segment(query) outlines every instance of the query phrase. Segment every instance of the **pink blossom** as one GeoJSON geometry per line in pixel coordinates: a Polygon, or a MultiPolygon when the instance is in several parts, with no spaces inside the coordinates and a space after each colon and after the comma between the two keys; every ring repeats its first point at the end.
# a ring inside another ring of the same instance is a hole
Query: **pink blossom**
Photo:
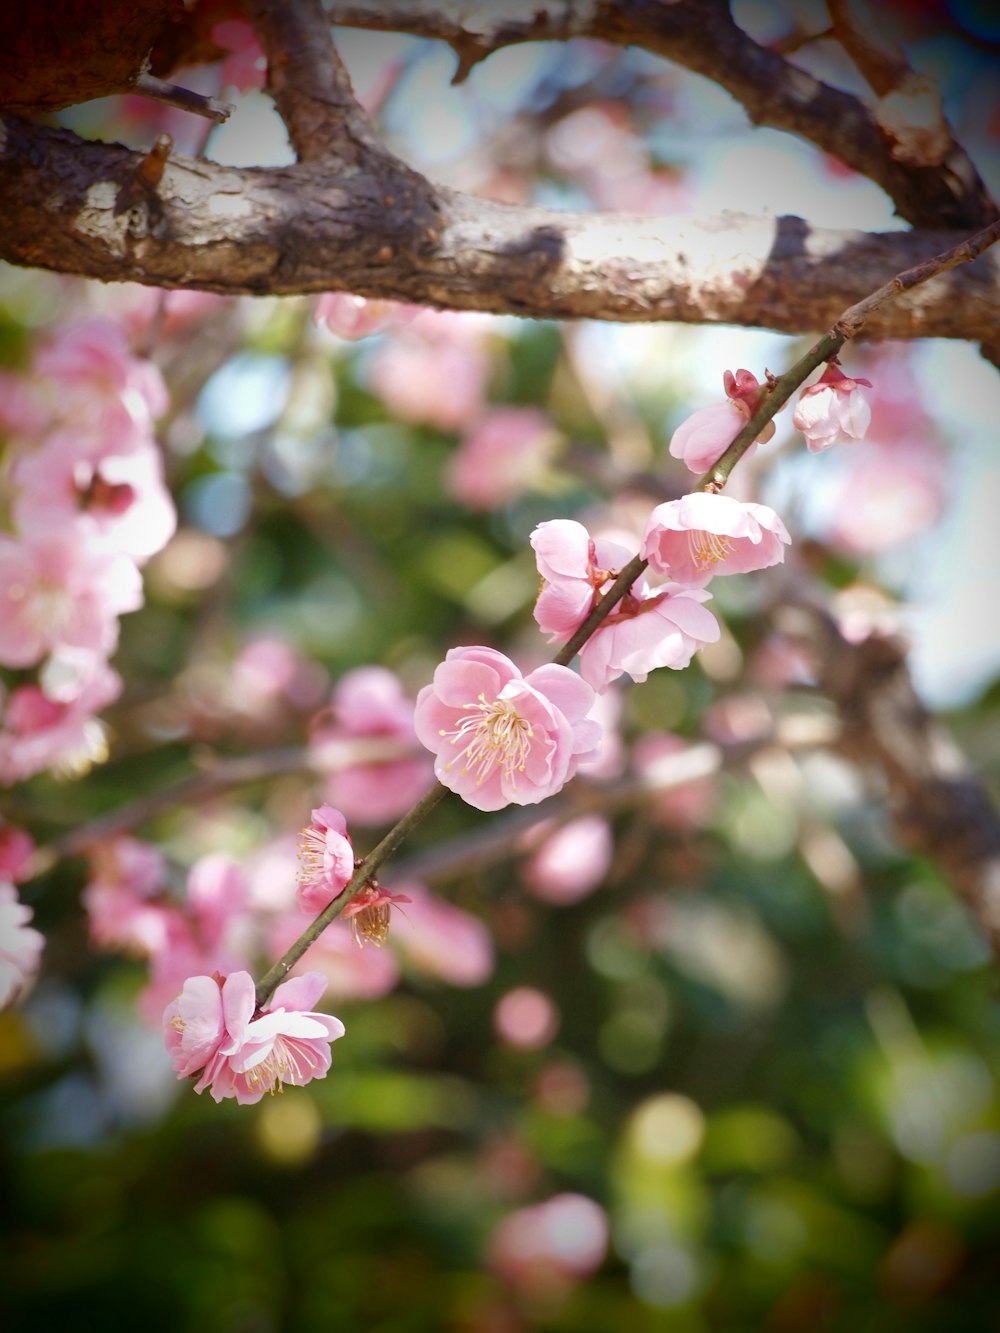
{"type": "Polygon", "coordinates": [[[414,721],[418,739],[435,754],[435,772],[440,782],[479,810],[495,810],[512,803],[523,805],[537,803],[558,791],[573,775],[579,762],[595,752],[600,742],[600,727],[586,716],[595,699],[591,688],[569,669],[553,664],[539,667],[524,677],[513,662],[495,649],[476,647],[453,648],[435,671],[433,684],[424,687],[417,698],[414,721]]]}
{"type": "Polygon", "coordinates": [[[450,492],[465,506],[486,510],[499,507],[530,487],[544,472],[558,439],[548,415],[536,408],[504,407],[485,412],[464,436],[447,469],[446,479],[450,492]]]}
{"type": "Polygon", "coordinates": [[[117,617],[142,605],[142,580],[133,561],[95,541],[83,540],[78,536],[44,533],[18,540],[0,535],[0,664],[15,667],[33,666],[49,653],[65,645],[108,656],[118,641],[117,617]]]}
{"type": "Polygon", "coordinates": [[[130,837],[122,836],[94,846],[90,851],[91,874],[82,894],[91,941],[100,948],[118,948],[147,957],[160,953],[185,931],[180,909],[165,899],[166,867],[162,853],[152,845],[130,837]]]}
{"type": "Polygon", "coordinates": [[[720,636],[719,625],[712,613],[700,604],[711,597],[704,589],[670,586],[657,589],[649,588],[640,577],[580,650],[580,669],[583,679],[600,693],[623,673],[640,683],[646,679],[649,671],[659,668],[682,669],[689,665],[693,656],[704,644],[717,641],[720,636]]]}
{"type": "Polygon", "coordinates": [[[378,824],[399,818],[423,793],[432,781],[432,765],[419,747],[413,727],[413,702],[407,698],[396,675],[383,667],[363,667],[347,673],[335,688],[330,708],[315,716],[311,725],[311,756],[316,767],[326,773],[326,796],[348,819],[366,824],[378,824]]]}
{"type": "Polygon", "coordinates": [[[584,526],[573,520],[556,519],[541,523],[532,532],[530,542],[536,554],[536,564],[544,582],[534,610],[534,618],[552,643],[565,643],[570,639],[633,554],[613,541],[592,539],[584,526]]]}
{"type": "Polygon", "coordinates": [[[131,355],[121,328],[112,320],[96,318],[62,328],[36,352],[32,369],[49,382],[51,403],[61,420],[84,432],[96,431],[114,439],[117,448],[148,441],[154,420],[165,412],[169,401],[162,375],[152,362],[131,355]]]}
{"type": "Polygon", "coordinates": [[[198,976],[187,979],[179,996],[164,1012],[163,1023],[165,1042],[179,1079],[201,1072],[194,1089],[199,1094],[207,1088],[216,1102],[232,1096],[241,1104],[255,1104],[266,1092],[280,1091],[284,1085],[301,1086],[327,1073],[331,1062],[330,1043],[344,1035],[344,1026],[339,1019],[310,1010],[326,988],[325,977],[311,972],[282,983],[256,1017],[254,982],[248,972],[236,971],[222,981],[218,976],[198,976]]]}
{"type": "Polygon", "coordinates": [[[366,939],[380,947],[388,937],[391,907],[395,905],[412,901],[406,894],[394,894],[371,881],[354,895],[341,914],[342,918],[350,922],[355,941],[361,947],[366,939]]]}
{"type": "Polygon", "coordinates": [[[642,540],[641,553],[649,562],[651,568],[681,584],[706,583],[713,575],[739,573],[767,567],[784,560],[784,547],[791,539],[781,519],[768,507],[760,504],[740,502],[731,497],[707,492],[696,492],[656,507],[651,514],[642,540]]]}
{"type": "Polygon", "coordinates": [[[389,339],[376,352],[369,369],[372,387],[383,399],[390,413],[404,420],[433,426],[446,431],[460,430],[481,411],[489,375],[490,360],[482,335],[482,321],[471,315],[423,311],[407,329],[389,339]]]}
{"type": "Polygon", "coordinates": [[[11,473],[16,493],[11,511],[21,532],[64,531],[71,523],[78,523],[83,541],[104,537],[108,547],[129,556],[139,565],[165,546],[176,529],[176,510],[165,486],[159,453],[151,443],[134,445],[120,453],[105,437],[65,431],[54,432],[41,447],[25,453],[16,462],[11,473]]]}
{"type": "MultiPolygon", "coordinates": [[[[760,405],[765,391],[751,372],[741,369],[734,373],[726,370],[723,378],[727,401],[696,410],[674,431],[669,447],[670,455],[681,460],[696,474],[706,473],[719,459],[760,405]]],[[[766,442],[774,435],[774,423],[769,421],[754,443],[742,457],[749,458],[756,449],[756,444],[766,442]]]]}
{"type": "MultiPolygon", "coordinates": [[[[649,671],[658,667],[685,668],[698,647],[719,637],[719,627],[713,616],[699,605],[709,597],[696,589],[675,587],[650,589],[641,576],[580,649],[581,677],[599,693],[626,671],[636,681],[645,680],[649,671]]],[[[550,633],[550,641],[567,642],[631,557],[628,550],[611,541],[592,539],[582,525],[572,520],[553,520],[539,525],[530,537],[544,583],[533,614],[540,627],[550,633]]]]}
{"type": "Polygon", "coordinates": [[[14,884],[5,878],[0,878],[0,1011],[12,1004],[25,992],[38,969],[44,938],[39,932],[27,924],[32,918],[32,910],[20,902],[14,884]]]}
{"type": "Polygon", "coordinates": [[[311,812],[310,824],[301,830],[299,841],[299,885],[296,898],[302,909],[311,913],[318,913],[331,903],[344,889],[354,872],[354,852],[343,813],[328,805],[324,805],[311,812]]]}
{"type": "Polygon", "coordinates": [[[0,821],[0,879],[8,879],[18,882],[31,877],[31,863],[35,848],[34,840],[28,832],[14,825],[7,825],[0,821]]]}
{"type": "Polygon", "coordinates": [[[192,865],[188,875],[186,894],[186,904],[200,941],[207,948],[214,948],[226,941],[233,927],[240,924],[239,919],[246,910],[249,894],[247,877],[240,862],[222,853],[211,853],[200,858],[192,865]]]}
{"type": "Polygon", "coordinates": [[[871,382],[863,378],[850,379],[831,361],[819,380],[802,391],[792,415],[793,424],[804,435],[809,451],[818,453],[836,444],[860,441],[864,438],[871,421],[871,407],[861,391],[862,387],[872,388],[871,382]]]}
{"type": "Polygon", "coordinates": [[[490,1268],[514,1286],[540,1296],[559,1292],[595,1271],[603,1261],[608,1247],[608,1223],[604,1210],[591,1199],[572,1193],[563,1193],[541,1203],[515,1211],[503,1219],[494,1232],[489,1244],[487,1258],[490,1268]]]}
{"type": "Polygon", "coordinates": [[[558,828],[545,832],[544,840],[519,872],[535,898],[552,904],[567,905],[585,898],[601,884],[611,864],[614,843],[610,825],[604,817],[594,814],[572,819],[558,828]]]}
{"type": "Polygon", "coordinates": [[[873,556],[931,527],[943,513],[948,493],[948,466],[943,450],[930,439],[909,439],[884,444],[870,441],[864,450],[852,455],[846,468],[834,480],[827,522],[827,540],[838,549],[854,556],[873,556]]]}
{"type": "Polygon", "coordinates": [[[38,685],[21,685],[10,692],[0,729],[0,784],[18,781],[50,767],[62,775],[77,776],[107,757],[107,745],[104,728],[94,715],[119,696],[122,685],[120,677],[102,661],[94,659],[89,671],[65,697],[53,698],[38,685]]]}
{"type": "Polygon", "coordinates": [[[422,885],[407,883],[408,904],[405,922],[394,932],[393,943],[413,968],[453,986],[470,987],[481,985],[492,975],[495,965],[493,941],[489,930],[481,919],[432,894],[422,885]]]}
{"type": "Polygon", "coordinates": [[[402,327],[412,321],[420,311],[420,307],[390,300],[371,299],[344,292],[336,292],[320,296],[313,315],[315,324],[324,326],[343,339],[353,340],[402,327]]]}

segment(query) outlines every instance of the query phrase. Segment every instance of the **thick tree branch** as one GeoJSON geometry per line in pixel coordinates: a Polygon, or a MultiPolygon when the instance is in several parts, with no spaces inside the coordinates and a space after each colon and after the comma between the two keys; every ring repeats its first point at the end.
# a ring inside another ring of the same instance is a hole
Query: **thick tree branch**
{"type": "MultiPolygon", "coordinates": [[[[145,184],[139,170],[144,155],[8,116],[0,119],[0,259],[94,278],[238,294],[295,294],[340,290],[425,304],[539,317],[738,324],[798,333],[828,327],[841,312],[893,276],[947,248],[955,238],[947,232],[860,233],[818,229],[797,218],[761,219],[730,215],[712,220],[564,213],[513,207],[435,187],[386,154],[335,177],[325,163],[310,162],[277,169],[238,169],[172,157],[155,189],[145,184]]],[[[866,327],[869,338],[941,336],[976,339],[993,337],[1000,317],[1000,265],[991,254],[938,278],[876,312],[866,327]]]]}
{"type": "Polygon", "coordinates": [[[882,187],[892,199],[899,214],[915,226],[972,229],[988,224],[999,212],[966,153],[949,138],[933,161],[902,161],[897,157],[898,142],[858,98],[821,82],[775,52],[756,43],[732,20],[725,0],[589,0],[513,0],[502,5],[456,3],[452,0],[338,0],[331,15],[337,24],[379,30],[401,31],[448,41],[459,55],[458,79],[475,63],[505,45],[532,40],[561,40],[584,36],[651,51],[716,81],[743,104],[752,122],[796,134],[835,156],[882,187]]]}

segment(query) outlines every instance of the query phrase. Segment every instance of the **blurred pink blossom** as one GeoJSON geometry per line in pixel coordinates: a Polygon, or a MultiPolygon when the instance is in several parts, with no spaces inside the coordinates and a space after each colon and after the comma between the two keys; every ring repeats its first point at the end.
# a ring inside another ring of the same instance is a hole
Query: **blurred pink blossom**
{"type": "Polygon", "coordinates": [[[706,582],[715,575],[738,573],[764,568],[784,560],[784,547],[791,539],[781,519],[768,506],[708,492],[696,492],[656,507],[651,514],[642,540],[641,551],[652,569],[682,584],[697,584],[706,582]]]}
{"type": "Polygon", "coordinates": [[[418,970],[454,986],[471,987],[483,984],[493,972],[495,964],[493,942],[489,931],[481,919],[432,894],[421,885],[406,883],[409,901],[404,922],[394,933],[393,942],[408,963],[418,970]]]}
{"type": "Polygon", "coordinates": [[[224,853],[210,853],[199,858],[189,869],[186,891],[186,906],[198,939],[207,949],[215,948],[226,940],[241,914],[246,911],[249,895],[249,885],[246,874],[240,862],[224,853]]]}
{"type": "Polygon", "coordinates": [[[434,426],[445,431],[461,430],[481,412],[491,363],[482,333],[483,325],[475,316],[424,311],[408,328],[388,339],[374,354],[370,369],[370,383],[391,414],[406,421],[434,426]]]}
{"type": "MultiPolygon", "coordinates": [[[[728,401],[696,410],[675,430],[669,445],[670,455],[681,460],[696,474],[704,473],[715,464],[758,408],[765,394],[754,374],[742,368],[734,373],[725,370],[723,379],[728,401]]],[[[757,445],[772,438],[775,429],[773,421],[767,424],[757,439],[743,455],[744,460],[751,457],[757,445]]]]}
{"type": "Polygon", "coordinates": [[[450,649],[444,662],[436,668],[433,684],[424,687],[417,698],[414,721],[419,740],[435,754],[435,772],[440,782],[479,810],[495,810],[512,803],[523,805],[536,803],[557,792],[573,775],[580,760],[593,754],[600,744],[600,727],[586,716],[594,701],[593,690],[569,669],[554,664],[542,666],[523,676],[512,660],[487,646],[450,649]]]}
{"type": "Polygon", "coordinates": [[[91,941],[100,949],[116,948],[145,957],[156,955],[168,948],[171,940],[181,938],[186,930],[179,906],[165,899],[166,867],[162,853],[153,845],[128,836],[122,836],[94,845],[90,850],[90,876],[82,894],[91,941]]]}
{"type": "Polygon", "coordinates": [[[30,877],[30,867],[35,848],[34,840],[27,831],[17,826],[5,824],[0,820],[0,879],[7,879],[17,882],[30,877]]]}
{"type": "Polygon", "coordinates": [[[252,1104],[286,1085],[301,1086],[327,1073],[331,1062],[330,1044],[345,1034],[340,1019],[311,1010],[327,986],[324,976],[310,972],[282,983],[256,1017],[254,982],[248,972],[236,971],[225,978],[198,976],[187,979],[179,996],[165,1010],[163,1020],[164,1039],[179,1079],[200,1073],[193,1090],[200,1093],[207,1088],[216,1102],[232,1096],[241,1104],[252,1104]]]}
{"type": "Polygon", "coordinates": [[[44,532],[18,539],[0,536],[0,664],[15,667],[30,667],[61,646],[83,649],[105,656],[113,651],[118,639],[118,616],[143,605],[142,581],[134,562],[97,540],[87,540],[80,535],[44,532]]]}
{"type": "Polygon", "coordinates": [[[29,987],[38,968],[44,943],[42,934],[28,924],[33,915],[32,910],[20,902],[14,884],[6,878],[0,878],[0,1011],[18,1000],[29,987]]]}
{"type": "Polygon", "coordinates": [[[16,523],[23,532],[61,531],[76,522],[83,540],[104,537],[109,547],[127,555],[140,565],[165,545],[176,529],[176,509],[164,484],[161,457],[153,444],[132,444],[123,452],[117,452],[114,443],[101,437],[63,430],[52,433],[41,446],[19,456],[10,472],[16,491],[12,512],[16,523]]]}
{"type": "Polygon", "coordinates": [[[39,685],[21,685],[11,691],[0,719],[0,783],[9,784],[51,767],[68,774],[78,773],[105,757],[107,751],[104,730],[94,715],[119,696],[122,686],[121,678],[101,660],[95,658],[91,669],[72,695],[63,700],[51,698],[39,685]]]}
{"type": "Polygon", "coordinates": [[[315,716],[310,727],[311,757],[315,766],[326,773],[326,797],[352,821],[375,825],[397,819],[426,791],[432,780],[432,765],[418,745],[413,725],[413,702],[407,698],[396,675],[383,667],[363,667],[347,673],[336,686],[330,707],[315,716]],[[364,761],[365,741],[384,742],[390,749],[395,741],[399,756],[364,761]],[[343,761],[355,751],[360,762],[343,761]]]}
{"type": "Polygon", "coordinates": [[[299,886],[297,892],[298,903],[303,910],[314,914],[321,911],[343,892],[354,871],[354,852],[343,813],[328,805],[324,805],[312,811],[309,825],[302,829],[299,838],[299,886]]]}
{"type": "Polygon", "coordinates": [[[863,378],[852,379],[847,376],[831,361],[819,380],[802,391],[792,415],[793,425],[804,435],[809,451],[818,453],[836,444],[860,441],[864,438],[871,421],[871,408],[860,388],[872,388],[871,382],[863,378]]]}
{"type": "Polygon", "coordinates": [[[169,401],[162,375],[152,361],[134,356],[129,350],[123,330],[114,320],[98,318],[60,327],[35,353],[32,370],[47,383],[49,402],[58,419],[82,431],[102,432],[117,449],[149,440],[154,420],[166,411],[169,401]]]}
{"type": "Polygon", "coordinates": [[[533,1295],[545,1296],[562,1291],[597,1270],[604,1260],[608,1245],[608,1223],[604,1210],[589,1198],[573,1193],[562,1193],[544,1202],[515,1211],[503,1219],[495,1230],[488,1245],[487,1260],[489,1267],[508,1283],[533,1295]]]}
{"type": "Polygon", "coordinates": [[[377,333],[399,329],[412,321],[420,311],[420,307],[390,300],[371,299],[344,292],[336,292],[322,295],[316,305],[313,317],[315,323],[325,327],[332,333],[349,340],[360,339],[377,333]]]}
{"type": "Polygon", "coordinates": [[[471,427],[463,437],[447,468],[446,481],[452,495],[467,507],[487,510],[498,507],[519,495],[542,476],[552,456],[558,437],[547,414],[538,409],[529,407],[501,407],[485,412],[471,427]]]}
{"type": "Polygon", "coordinates": [[[545,838],[520,869],[521,877],[534,896],[545,902],[561,905],[574,903],[589,895],[601,884],[611,864],[614,843],[610,824],[602,815],[583,815],[543,834],[545,838]]]}
{"type": "Polygon", "coordinates": [[[842,475],[833,479],[835,496],[830,505],[826,539],[838,549],[853,556],[873,556],[930,528],[943,514],[948,494],[948,468],[946,455],[934,441],[919,438],[882,444],[869,440],[864,450],[852,455],[842,475]]]}

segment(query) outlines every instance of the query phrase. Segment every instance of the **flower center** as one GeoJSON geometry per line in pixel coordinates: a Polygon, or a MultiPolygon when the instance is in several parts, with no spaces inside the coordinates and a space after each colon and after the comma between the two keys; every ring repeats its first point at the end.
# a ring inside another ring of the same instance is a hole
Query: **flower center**
{"type": "Polygon", "coordinates": [[[285,1083],[296,1085],[309,1081],[318,1066],[317,1061],[311,1057],[308,1047],[303,1044],[290,1041],[278,1035],[268,1055],[245,1072],[244,1077],[250,1087],[270,1092],[282,1092],[285,1083]]]}
{"type": "MultiPolygon", "coordinates": [[[[452,746],[461,746],[460,753],[463,757],[462,776],[473,771],[478,786],[499,766],[505,779],[514,786],[516,773],[523,771],[530,753],[534,734],[529,722],[520,715],[512,702],[498,698],[488,703],[481,693],[477,702],[465,705],[469,710],[451,731],[441,730],[441,735],[450,737],[452,746]]],[[[454,761],[450,761],[444,766],[449,772],[454,761]]]]}
{"type": "Polygon", "coordinates": [[[310,825],[300,830],[297,854],[300,866],[297,878],[302,885],[313,885],[324,879],[326,872],[326,834],[310,825]]]}
{"type": "Polygon", "coordinates": [[[701,571],[707,570],[729,557],[734,549],[734,543],[729,537],[701,530],[691,530],[689,534],[689,547],[693,563],[701,571]]]}

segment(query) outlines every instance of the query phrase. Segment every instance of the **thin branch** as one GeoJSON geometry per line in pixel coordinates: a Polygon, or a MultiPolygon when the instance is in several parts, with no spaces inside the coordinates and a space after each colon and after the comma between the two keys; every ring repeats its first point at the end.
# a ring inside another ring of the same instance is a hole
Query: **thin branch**
{"type": "Polygon", "coordinates": [[[132,91],[184,111],[205,117],[216,123],[225,123],[234,109],[231,104],[215,97],[203,94],[165,81],[145,71],[136,78],[132,91]]]}

